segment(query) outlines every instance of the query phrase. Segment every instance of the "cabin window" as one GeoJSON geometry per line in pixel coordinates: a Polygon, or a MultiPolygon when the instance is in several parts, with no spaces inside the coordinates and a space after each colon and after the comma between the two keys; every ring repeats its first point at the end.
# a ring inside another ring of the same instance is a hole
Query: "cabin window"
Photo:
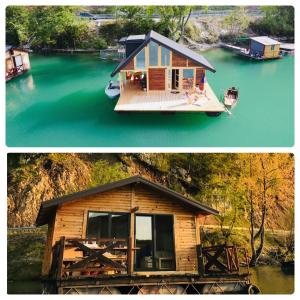
{"type": "Polygon", "coordinates": [[[183,72],[183,78],[194,78],[194,69],[184,69],[183,72]]]}
{"type": "Polygon", "coordinates": [[[142,70],[145,69],[145,48],[144,48],[137,54],[136,59],[136,69],[142,70]]]}
{"type": "Polygon", "coordinates": [[[149,46],[149,65],[152,66],[158,66],[158,44],[154,42],[150,41],[149,46]]]}
{"type": "Polygon", "coordinates": [[[135,258],[135,269],[138,271],[143,271],[150,270],[154,271],[175,270],[175,254],[174,243],[173,220],[173,215],[136,215],[135,230],[135,244],[137,248],[135,258]]]}
{"type": "Polygon", "coordinates": [[[274,51],[275,49],[275,45],[271,45],[271,51],[274,51]]]}
{"type": "Polygon", "coordinates": [[[170,64],[170,50],[164,47],[161,47],[161,65],[164,66],[169,66],[170,64]]]}
{"type": "Polygon", "coordinates": [[[110,213],[94,212],[88,212],[87,229],[87,235],[86,233],[87,238],[93,238],[97,239],[104,238],[127,238],[129,235],[129,215],[127,214],[110,213]]]}
{"type": "Polygon", "coordinates": [[[182,87],[184,90],[188,90],[193,88],[194,80],[194,69],[183,69],[183,74],[182,87]]]}

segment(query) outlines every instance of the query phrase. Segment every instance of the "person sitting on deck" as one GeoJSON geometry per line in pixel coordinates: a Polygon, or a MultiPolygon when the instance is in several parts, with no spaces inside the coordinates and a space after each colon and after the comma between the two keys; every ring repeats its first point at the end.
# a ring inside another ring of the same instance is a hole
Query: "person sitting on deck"
{"type": "Polygon", "coordinates": [[[195,93],[198,94],[202,94],[202,91],[200,89],[199,84],[196,84],[195,89],[195,93]]]}
{"type": "Polygon", "coordinates": [[[194,90],[194,93],[199,96],[202,95],[204,95],[206,98],[206,90],[201,90],[199,84],[196,84],[196,86],[194,90]]]}

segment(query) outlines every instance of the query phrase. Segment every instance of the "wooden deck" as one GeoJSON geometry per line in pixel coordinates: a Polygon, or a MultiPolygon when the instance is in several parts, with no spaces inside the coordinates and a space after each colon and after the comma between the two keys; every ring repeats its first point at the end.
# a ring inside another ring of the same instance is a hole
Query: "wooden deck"
{"type": "Polygon", "coordinates": [[[139,89],[139,87],[129,83],[125,87],[121,92],[121,95],[115,107],[114,111],[144,111],[177,112],[224,112],[225,110],[224,106],[218,99],[207,82],[205,85],[206,95],[202,95],[195,101],[189,101],[189,100],[183,91],[177,94],[172,93],[169,91],[143,91],[139,89]]]}

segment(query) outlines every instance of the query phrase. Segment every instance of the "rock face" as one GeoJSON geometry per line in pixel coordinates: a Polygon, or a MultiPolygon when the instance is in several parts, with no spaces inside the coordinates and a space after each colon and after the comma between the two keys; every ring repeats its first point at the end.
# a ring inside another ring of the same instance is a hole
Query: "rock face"
{"type": "Polygon", "coordinates": [[[35,222],[36,217],[38,213],[41,202],[65,195],[85,188],[88,184],[90,180],[90,169],[88,165],[75,155],[67,156],[58,158],[45,155],[39,158],[28,166],[19,167],[11,171],[8,180],[8,197],[7,201],[8,211],[8,227],[32,226],[35,222]]]}

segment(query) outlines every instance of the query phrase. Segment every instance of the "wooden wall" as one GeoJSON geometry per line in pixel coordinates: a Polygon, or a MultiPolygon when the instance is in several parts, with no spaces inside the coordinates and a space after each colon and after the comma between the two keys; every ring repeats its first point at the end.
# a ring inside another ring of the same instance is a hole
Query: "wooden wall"
{"type": "MultiPolygon", "coordinates": [[[[196,272],[197,268],[196,245],[199,241],[199,237],[196,236],[196,218],[194,212],[178,201],[162,196],[160,193],[142,185],[128,186],[82,198],[72,202],[63,205],[57,209],[53,233],[48,235],[49,240],[49,244],[54,245],[57,240],[62,236],[69,238],[86,238],[86,224],[88,211],[119,212],[129,212],[133,217],[132,208],[139,207],[137,213],[162,214],[170,214],[174,215],[174,227],[176,260],[176,271],[181,272],[196,272]]],[[[51,257],[45,256],[43,271],[45,276],[49,270],[51,263],[51,257]]],[[[133,233],[134,223],[131,217],[131,233],[133,233]]],[[[68,257],[76,254],[68,253],[68,257]]]]}
{"type": "Polygon", "coordinates": [[[196,84],[200,84],[202,77],[203,74],[205,74],[205,69],[203,68],[197,68],[196,71],[196,79],[195,77],[196,81],[196,84]]]}
{"type": "Polygon", "coordinates": [[[164,68],[150,68],[148,69],[149,83],[149,90],[165,90],[165,85],[166,69],[164,68]]]}
{"type": "Polygon", "coordinates": [[[279,55],[280,49],[280,45],[278,44],[279,45],[275,45],[274,50],[271,50],[271,45],[266,45],[264,49],[264,56],[267,58],[271,58],[280,56],[279,55]]]}
{"type": "Polygon", "coordinates": [[[124,67],[123,66],[122,70],[134,70],[135,68],[134,63],[134,59],[131,59],[128,64],[124,67]]]}

